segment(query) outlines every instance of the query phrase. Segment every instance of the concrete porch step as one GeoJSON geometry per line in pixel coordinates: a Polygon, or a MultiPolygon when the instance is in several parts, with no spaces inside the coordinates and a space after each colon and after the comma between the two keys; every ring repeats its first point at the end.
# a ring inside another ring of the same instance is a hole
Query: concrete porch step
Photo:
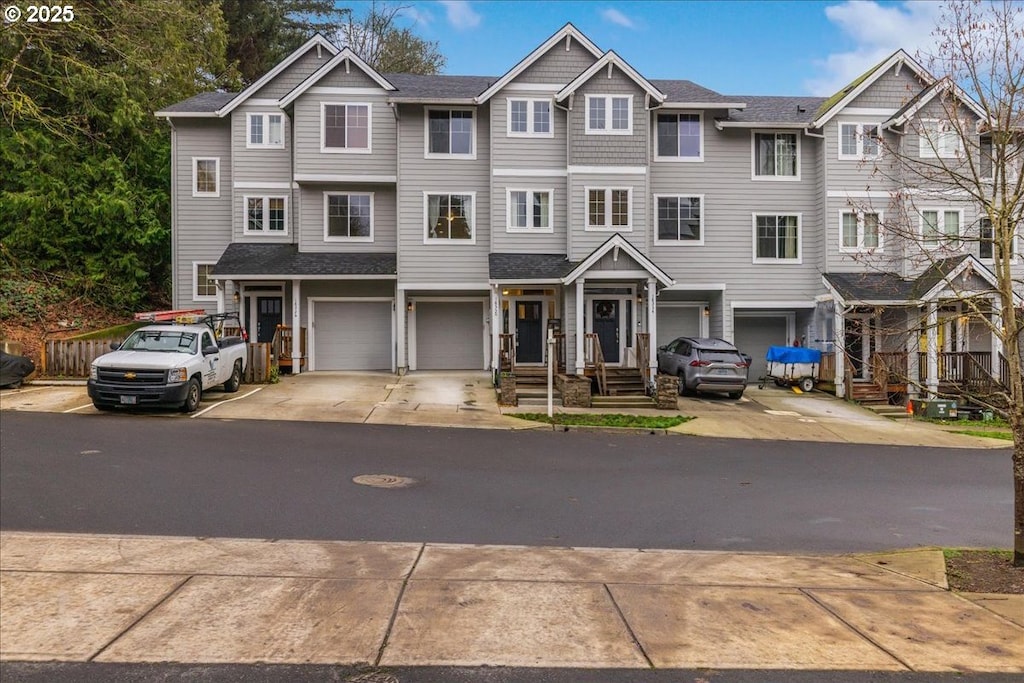
{"type": "Polygon", "coordinates": [[[643,395],[629,396],[625,395],[617,396],[592,396],[592,407],[597,408],[654,408],[656,404],[653,398],[643,395]]]}
{"type": "Polygon", "coordinates": [[[906,419],[912,416],[906,410],[906,406],[899,406],[874,404],[875,405],[864,405],[864,407],[878,415],[893,419],[906,419]]]}

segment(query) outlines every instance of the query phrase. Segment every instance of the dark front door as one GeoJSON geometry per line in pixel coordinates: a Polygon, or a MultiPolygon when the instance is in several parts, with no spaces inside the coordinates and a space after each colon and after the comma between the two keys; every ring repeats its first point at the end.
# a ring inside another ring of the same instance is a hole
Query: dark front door
{"type": "Polygon", "coordinates": [[[282,305],[282,299],[279,297],[257,297],[257,337],[256,341],[260,343],[268,343],[272,341],[276,330],[276,326],[281,323],[282,305]]]}
{"type": "Polygon", "coordinates": [[[593,332],[597,335],[605,362],[610,363],[616,363],[620,362],[619,345],[619,300],[593,300],[593,332]]]}
{"type": "Polygon", "coordinates": [[[543,349],[544,339],[542,323],[542,301],[518,301],[516,305],[516,363],[538,363],[543,361],[543,349]]]}

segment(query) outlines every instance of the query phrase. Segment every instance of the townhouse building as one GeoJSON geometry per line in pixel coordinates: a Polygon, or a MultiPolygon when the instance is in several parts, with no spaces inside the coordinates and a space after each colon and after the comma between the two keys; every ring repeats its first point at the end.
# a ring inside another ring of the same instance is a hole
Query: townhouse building
{"type": "MultiPolygon", "coordinates": [[[[175,307],[240,312],[256,341],[293,330],[292,372],[326,370],[516,369],[543,365],[553,352],[568,373],[585,374],[595,362],[656,373],[656,347],[682,335],[723,337],[753,357],[752,377],[762,373],[768,345],[808,345],[833,353],[837,390],[899,368],[930,390],[938,390],[950,354],[988,354],[990,370],[999,363],[999,341],[976,316],[993,314],[963,305],[962,290],[990,291],[992,244],[953,237],[985,234],[978,208],[959,198],[934,197],[910,208],[893,200],[906,179],[876,173],[882,141],[890,140],[928,154],[947,154],[941,134],[919,141],[907,122],[937,116],[935,79],[902,50],[831,98],[723,95],[688,80],[648,80],[614,51],[604,51],[569,23],[500,76],[379,74],[356,55],[317,35],[241,93],[204,93],[156,112],[172,126],[172,212],[173,300],[175,307]],[[910,245],[885,233],[886,214],[900,210],[920,225],[929,258],[912,257],[910,245]],[[557,346],[544,343],[549,327],[557,334],[557,346]]],[[[1013,268],[1021,273],[1020,245],[1014,245],[1013,268]]]]}

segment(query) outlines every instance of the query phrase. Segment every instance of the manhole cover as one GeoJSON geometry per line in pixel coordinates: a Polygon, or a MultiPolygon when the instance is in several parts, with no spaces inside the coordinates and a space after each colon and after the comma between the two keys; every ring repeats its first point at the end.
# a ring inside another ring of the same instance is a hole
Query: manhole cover
{"type": "Polygon", "coordinates": [[[353,478],[353,482],[360,485],[383,488],[401,488],[410,486],[416,483],[416,480],[412,478],[386,474],[371,474],[367,475],[360,475],[353,478]]]}

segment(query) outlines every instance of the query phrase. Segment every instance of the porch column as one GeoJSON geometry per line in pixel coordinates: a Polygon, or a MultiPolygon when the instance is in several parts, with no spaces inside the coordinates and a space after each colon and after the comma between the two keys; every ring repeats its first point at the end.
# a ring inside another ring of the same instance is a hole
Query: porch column
{"type": "Polygon", "coordinates": [[[653,382],[656,377],[658,371],[657,350],[657,328],[656,301],[657,297],[656,280],[653,278],[648,278],[647,283],[647,325],[649,337],[648,360],[650,371],[650,377],[653,382]]]}
{"type": "Polygon", "coordinates": [[[493,284],[491,287],[490,297],[491,333],[491,363],[492,373],[501,371],[501,334],[503,333],[501,315],[501,305],[499,285],[493,284]]]}
{"type": "Polygon", "coordinates": [[[584,317],[584,279],[582,276],[575,281],[575,319],[576,331],[575,346],[576,350],[575,359],[575,374],[583,377],[585,364],[584,351],[584,336],[585,332],[584,317]]]}
{"type": "Polygon", "coordinates": [[[406,294],[404,290],[396,287],[395,311],[396,329],[396,365],[400,374],[407,370],[408,365],[407,360],[406,340],[407,314],[406,294]]]}
{"type": "Polygon", "coordinates": [[[837,301],[834,305],[833,342],[835,367],[834,376],[834,380],[836,396],[840,398],[845,397],[845,320],[844,311],[837,301]]]}
{"type": "Polygon", "coordinates": [[[939,379],[938,374],[938,304],[934,302],[928,304],[926,332],[927,374],[926,385],[929,398],[935,398],[938,392],[939,379]]]}
{"type": "Polygon", "coordinates": [[[217,284],[221,285],[216,287],[216,312],[219,314],[225,313],[225,291],[230,281],[221,281],[217,284]]]}
{"type": "Polygon", "coordinates": [[[920,315],[920,309],[909,309],[905,323],[907,331],[906,343],[908,382],[907,390],[909,395],[915,395],[919,394],[918,386],[920,378],[920,365],[919,361],[920,341],[919,329],[920,315]]]}
{"type": "Polygon", "coordinates": [[[301,326],[301,300],[300,281],[297,279],[292,279],[292,320],[291,324],[292,330],[292,373],[296,375],[301,372],[303,354],[301,326]]]}
{"type": "Polygon", "coordinates": [[[992,364],[993,374],[998,377],[1000,365],[1000,356],[1003,352],[1003,347],[1002,340],[997,331],[1002,328],[1001,310],[999,307],[999,300],[993,296],[991,304],[991,321],[994,329],[991,334],[992,364]]]}

